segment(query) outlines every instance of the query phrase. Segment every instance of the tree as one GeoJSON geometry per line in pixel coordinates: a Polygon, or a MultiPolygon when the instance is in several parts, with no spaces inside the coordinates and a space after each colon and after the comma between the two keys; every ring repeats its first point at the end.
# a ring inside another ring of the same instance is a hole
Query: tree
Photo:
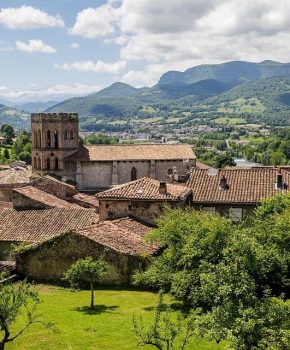
{"type": "Polygon", "coordinates": [[[0,329],[3,336],[0,340],[0,350],[4,350],[6,344],[12,342],[24,332],[30,325],[37,323],[42,325],[47,328],[51,328],[55,331],[54,325],[51,323],[46,323],[42,321],[40,314],[36,313],[40,300],[38,294],[32,290],[30,286],[25,282],[24,282],[13,285],[11,284],[0,286],[0,329]],[[15,333],[15,335],[11,335],[11,329],[14,329],[14,325],[17,319],[24,309],[27,320],[20,330],[15,333]]]}
{"type": "Polygon", "coordinates": [[[91,301],[90,308],[94,310],[94,287],[97,282],[103,277],[107,274],[107,264],[103,259],[99,259],[95,261],[92,258],[88,257],[87,258],[79,260],[71,266],[69,270],[68,269],[64,275],[64,280],[68,281],[72,287],[76,286],[79,283],[87,283],[90,285],[91,293],[91,301]]]}
{"type": "MultiPolygon", "coordinates": [[[[200,334],[219,342],[225,339],[231,340],[232,348],[238,350],[248,350],[265,349],[275,344],[275,349],[287,349],[290,345],[290,327],[289,323],[290,305],[282,296],[289,297],[290,248],[289,243],[290,221],[290,209],[278,199],[276,204],[266,202],[264,210],[260,209],[252,221],[239,226],[233,224],[227,219],[214,215],[193,211],[167,210],[165,216],[158,220],[158,228],[152,231],[150,239],[164,246],[163,253],[154,259],[152,265],[143,273],[135,275],[135,282],[140,285],[165,289],[191,309],[200,308],[202,313],[197,317],[195,325],[200,334]],[[264,213],[273,213],[268,219],[264,219],[264,213]]],[[[286,203],[290,200],[284,195],[286,203]]]]}
{"type": "Polygon", "coordinates": [[[133,325],[135,333],[140,340],[137,346],[149,345],[160,350],[173,350],[175,349],[184,350],[190,339],[190,338],[194,336],[194,330],[193,326],[194,322],[194,314],[190,315],[187,319],[183,317],[179,314],[176,321],[173,321],[170,313],[171,309],[163,302],[163,293],[162,290],[159,294],[157,304],[154,310],[154,316],[153,323],[146,330],[142,318],[138,320],[135,314],[133,316],[133,325]]]}
{"type": "Polygon", "coordinates": [[[5,139],[6,144],[12,144],[13,142],[12,140],[15,136],[15,132],[13,127],[12,126],[8,124],[3,124],[5,125],[2,125],[0,130],[2,135],[4,136],[6,140],[5,139]]]}

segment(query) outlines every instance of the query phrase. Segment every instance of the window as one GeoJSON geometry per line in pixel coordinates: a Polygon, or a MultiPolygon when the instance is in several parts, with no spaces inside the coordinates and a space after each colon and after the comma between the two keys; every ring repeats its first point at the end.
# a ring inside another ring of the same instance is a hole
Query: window
{"type": "Polygon", "coordinates": [[[55,147],[53,148],[58,149],[59,147],[58,137],[58,133],[56,130],[54,133],[54,139],[55,147]]]}
{"type": "Polygon", "coordinates": [[[174,169],[170,168],[167,170],[167,174],[168,176],[173,175],[173,170],[174,169]]]}
{"type": "Polygon", "coordinates": [[[215,207],[203,207],[202,210],[206,212],[215,213],[215,207]]]}
{"type": "Polygon", "coordinates": [[[137,180],[137,170],[134,166],[131,170],[131,181],[137,180]]]}
{"type": "Polygon", "coordinates": [[[37,165],[37,169],[41,169],[41,160],[42,159],[38,158],[37,165]]]}
{"type": "Polygon", "coordinates": [[[70,139],[73,140],[74,138],[74,134],[72,130],[70,133],[70,139]]]}
{"type": "Polygon", "coordinates": [[[46,163],[46,168],[49,169],[50,169],[50,160],[51,159],[47,158],[46,163]]]}
{"type": "Polygon", "coordinates": [[[57,158],[55,158],[55,169],[59,169],[59,159],[57,158]]]}
{"type": "Polygon", "coordinates": [[[48,129],[47,134],[47,147],[50,148],[51,146],[51,133],[48,129]]]}
{"type": "Polygon", "coordinates": [[[65,129],[64,136],[64,140],[68,140],[69,136],[69,132],[66,130],[65,129]]]}
{"type": "Polygon", "coordinates": [[[36,169],[37,169],[37,160],[35,156],[33,159],[33,168],[36,169]]]}
{"type": "Polygon", "coordinates": [[[229,208],[229,217],[233,222],[237,222],[241,220],[242,218],[242,208],[229,208]]]}

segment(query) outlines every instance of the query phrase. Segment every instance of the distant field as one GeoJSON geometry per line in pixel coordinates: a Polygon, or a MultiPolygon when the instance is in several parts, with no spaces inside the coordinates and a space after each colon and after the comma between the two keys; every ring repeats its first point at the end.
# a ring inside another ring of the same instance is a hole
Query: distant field
{"type": "MultiPolygon", "coordinates": [[[[150,292],[131,291],[103,290],[96,291],[95,300],[97,306],[94,313],[87,309],[90,296],[90,291],[81,291],[71,292],[70,290],[57,287],[36,285],[43,302],[39,307],[39,311],[43,316],[43,320],[55,322],[60,332],[59,334],[53,334],[50,330],[44,329],[37,325],[33,325],[22,335],[13,342],[7,345],[7,350],[136,350],[138,342],[132,328],[132,317],[133,313],[141,314],[145,322],[152,320],[153,314],[152,308],[156,302],[157,295],[150,292]]],[[[224,350],[225,347],[201,340],[196,341],[192,341],[185,350],[224,350]]],[[[23,320],[19,320],[18,324],[15,328],[15,332],[18,329],[23,320]]],[[[141,349],[148,350],[153,348],[145,346],[141,349]]]]}
{"type": "Polygon", "coordinates": [[[157,112],[158,111],[151,106],[142,106],[142,110],[141,108],[140,111],[145,112],[152,114],[157,112]]]}
{"type": "Polygon", "coordinates": [[[265,141],[265,137],[261,136],[257,137],[241,137],[239,138],[243,141],[249,141],[253,143],[261,143],[265,141]]]}
{"type": "Polygon", "coordinates": [[[235,125],[242,124],[246,123],[246,119],[244,118],[239,117],[235,118],[236,117],[231,118],[224,117],[220,118],[214,119],[215,122],[219,124],[226,124],[235,125]]]}
{"type": "Polygon", "coordinates": [[[229,113],[250,113],[259,114],[263,113],[266,109],[261,102],[261,101],[256,98],[247,99],[241,98],[239,98],[235,100],[228,103],[222,103],[218,109],[218,112],[229,113]]]}
{"type": "Polygon", "coordinates": [[[162,120],[164,118],[160,117],[151,117],[153,118],[139,119],[140,124],[141,123],[150,124],[152,123],[155,123],[162,120]]]}
{"type": "Polygon", "coordinates": [[[127,121],[125,120],[115,120],[110,122],[107,124],[116,125],[123,125],[127,124],[127,121]]]}

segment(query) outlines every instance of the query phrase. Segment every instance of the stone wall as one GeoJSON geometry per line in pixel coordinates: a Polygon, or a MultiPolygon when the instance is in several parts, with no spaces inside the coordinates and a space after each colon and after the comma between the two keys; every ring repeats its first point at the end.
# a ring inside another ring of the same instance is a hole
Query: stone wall
{"type": "Polygon", "coordinates": [[[186,206],[184,201],[177,202],[145,201],[121,200],[99,200],[99,210],[100,220],[113,219],[128,216],[132,216],[140,219],[151,224],[154,223],[155,219],[161,216],[163,212],[165,204],[173,208],[186,206]]]}
{"type": "Polygon", "coordinates": [[[79,259],[90,257],[97,259],[103,257],[108,265],[108,275],[100,281],[101,284],[110,285],[130,285],[132,276],[134,272],[142,270],[148,265],[148,259],[139,257],[135,257],[119,253],[110,249],[106,248],[91,240],[78,234],[70,233],[66,233],[51,240],[44,242],[29,249],[29,248],[20,253],[16,257],[16,268],[18,273],[22,276],[36,281],[59,282],[63,276],[63,273],[75,262],[79,259]]]}
{"type": "MultiPolygon", "coordinates": [[[[81,162],[78,167],[76,178],[78,189],[83,190],[91,190],[106,189],[114,185],[126,183],[132,180],[131,173],[133,166],[137,171],[137,179],[144,177],[151,177],[161,181],[166,181],[168,178],[169,171],[175,167],[180,175],[184,175],[187,168],[187,164],[181,160],[164,161],[134,161],[102,162],[81,162]]],[[[191,160],[188,166],[195,166],[195,160],[191,160]]]]}
{"type": "Polygon", "coordinates": [[[44,177],[38,176],[32,183],[33,186],[43,191],[54,195],[60,198],[64,199],[68,199],[72,197],[79,192],[74,188],[74,186],[64,183],[51,177],[44,177]]]}
{"type": "Polygon", "coordinates": [[[13,208],[17,210],[27,210],[48,209],[52,207],[50,206],[27,197],[26,196],[22,194],[17,192],[13,192],[12,194],[13,200],[13,208]]]}
{"type": "Polygon", "coordinates": [[[0,201],[11,202],[12,200],[12,190],[13,190],[12,188],[4,187],[0,187],[0,201]]]}
{"type": "Polygon", "coordinates": [[[242,210],[242,218],[253,215],[253,211],[258,206],[249,204],[246,205],[244,204],[228,204],[216,203],[200,204],[192,203],[191,205],[194,209],[199,210],[205,210],[213,212],[213,209],[210,208],[214,208],[215,213],[216,213],[223,216],[229,217],[229,212],[230,208],[241,208],[242,210]]]}

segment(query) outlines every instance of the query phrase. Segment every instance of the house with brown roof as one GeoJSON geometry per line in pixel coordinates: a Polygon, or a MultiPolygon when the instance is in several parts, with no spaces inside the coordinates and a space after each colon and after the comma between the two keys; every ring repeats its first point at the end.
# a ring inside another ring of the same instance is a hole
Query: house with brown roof
{"type": "Polygon", "coordinates": [[[30,178],[32,174],[31,168],[15,167],[17,168],[11,168],[1,171],[0,172],[0,201],[8,201],[8,202],[12,200],[12,193],[13,189],[18,188],[22,186],[28,185],[30,182],[30,178]]]}
{"type": "Polygon", "coordinates": [[[36,113],[31,116],[32,142],[32,155],[33,171],[41,175],[54,174],[67,181],[73,181],[76,185],[78,190],[95,192],[145,177],[150,177],[164,182],[175,173],[175,177],[184,178],[190,169],[195,166],[196,157],[190,145],[182,144],[153,144],[105,145],[79,146],[79,126],[78,115],[74,113],[36,113]]]}
{"type": "Polygon", "coordinates": [[[290,189],[290,173],[282,169],[265,167],[249,168],[250,169],[234,167],[233,168],[220,170],[212,169],[193,169],[188,180],[187,185],[192,191],[192,206],[198,210],[203,210],[211,212],[216,212],[229,217],[234,221],[238,221],[246,214],[251,214],[255,207],[260,204],[262,200],[276,195],[280,193],[288,193],[290,189]]]}
{"type": "Polygon", "coordinates": [[[115,285],[130,285],[132,276],[136,272],[142,270],[148,265],[150,256],[155,254],[158,250],[157,246],[151,245],[145,242],[144,238],[151,228],[128,217],[112,221],[103,221],[85,228],[75,229],[53,237],[38,244],[33,245],[21,251],[16,258],[16,269],[19,274],[33,280],[48,281],[59,281],[62,277],[64,272],[75,262],[79,259],[84,258],[89,256],[95,259],[102,257],[108,263],[108,274],[100,281],[102,284],[115,285]]]}
{"type": "Polygon", "coordinates": [[[96,223],[99,219],[95,211],[90,209],[59,207],[58,208],[39,210],[31,210],[19,211],[9,208],[2,210],[0,217],[0,260],[5,260],[9,255],[13,244],[26,243],[37,243],[53,237],[63,232],[66,232],[75,229],[79,229],[96,223]]]}
{"type": "Polygon", "coordinates": [[[189,204],[191,197],[192,190],[185,186],[156,180],[145,176],[144,178],[126,183],[126,184],[116,186],[106,191],[101,192],[95,195],[99,202],[99,210],[100,220],[110,219],[130,215],[151,222],[158,218],[162,213],[165,205],[169,206],[173,208],[179,207],[183,207],[189,204]]]}

